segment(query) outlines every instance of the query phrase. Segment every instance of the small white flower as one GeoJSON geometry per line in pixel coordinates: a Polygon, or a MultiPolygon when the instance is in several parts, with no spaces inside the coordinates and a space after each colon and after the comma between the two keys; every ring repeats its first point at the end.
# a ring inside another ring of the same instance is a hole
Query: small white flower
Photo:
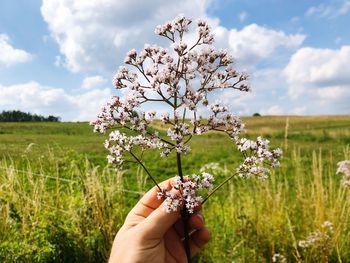
{"type": "Polygon", "coordinates": [[[331,240],[333,233],[333,224],[329,221],[325,221],[321,226],[322,230],[318,229],[316,231],[309,233],[309,234],[306,240],[300,240],[298,244],[300,247],[305,249],[311,247],[316,248],[320,248],[324,249],[324,247],[328,245],[330,240],[331,240]]]}
{"type": "Polygon", "coordinates": [[[281,263],[286,263],[287,261],[285,257],[281,254],[279,253],[275,253],[272,258],[272,262],[281,263]]]}
{"type": "Polygon", "coordinates": [[[186,209],[190,214],[194,213],[194,209],[201,204],[203,198],[197,194],[197,190],[206,189],[210,190],[213,186],[214,178],[211,174],[206,173],[202,173],[201,175],[192,174],[192,179],[188,176],[184,176],[182,182],[180,176],[176,176],[173,180],[173,186],[171,190],[163,190],[157,193],[157,198],[164,198],[164,210],[167,212],[175,211],[183,205],[185,205],[186,209]],[[174,191],[177,191],[177,194],[174,194],[174,191]]]}
{"type": "Polygon", "coordinates": [[[344,174],[343,175],[342,181],[341,181],[343,186],[349,188],[350,188],[350,160],[346,160],[344,161],[338,162],[338,165],[337,174],[340,173],[344,174]]]}

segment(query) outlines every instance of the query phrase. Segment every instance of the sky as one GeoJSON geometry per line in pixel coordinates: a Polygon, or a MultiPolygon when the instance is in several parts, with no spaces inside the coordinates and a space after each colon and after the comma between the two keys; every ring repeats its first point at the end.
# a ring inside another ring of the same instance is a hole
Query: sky
{"type": "Polygon", "coordinates": [[[118,67],[122,65],[126,52],[132,48],[141,50],[145,43],[156,44],[167,47],[167,42],[154,34],[154,27],[182,14],[195,20],[199,18],[206,19],[210,24],[215,36],[215,48],[227,48],[235,59],[235,67],[249,75],[249,83],[253,90],[249,94],[232,91],[217,96],[230,107],[230,110],[240,115],[251,115],[256,112],[265,115],[317,115],[350,114],[350,0],[307,1],[283,0],[183,0],[171,1],[151,0],[147,1],[135,0],[124,1],[117,0],[0,0],[0,110],[19,110],[44,115],[60,116],[63,121],[89,121],[94,119],[101,107],[114,95],[121,95],[113,87],[111,81],[118,67]]]}

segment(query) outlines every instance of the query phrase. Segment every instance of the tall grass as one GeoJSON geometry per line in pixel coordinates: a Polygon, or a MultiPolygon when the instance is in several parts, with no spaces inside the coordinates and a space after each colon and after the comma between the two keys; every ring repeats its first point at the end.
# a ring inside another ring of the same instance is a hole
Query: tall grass
{"type": "MultiPolygon", "coordinates": [[[[105,167],[100,173],[97,167],[92,167],[87,160],[80,168],[72,161],[65,171],[64,179],[57,168],[57,173],[46,174],[42,172],[33,172],[29,162],[26,170],[19,170],[9,161],[1,161],[0,166],[0,262],[102,262],[106,261],[115,232],[121,225],[127,211],[125,204],[125,194],[122,187],[123,175],[105,167]]],[[[57,167],[57,163],[52,160],[51,167],[57,167]]]]}
{"type": "MultiPolygon", "coordinates": [[[[340,185],[339,177],[335,173],[336,164],[332,154],[324,156],[321,151],[312,152],[312,162],[304,161],[301,151],[296,148],[285,158],[282,168],[265,181],[235,179],[207,202],[203,208],[207,223],[212,233],[213,239],[201,253],[198,262],[270,262],[274,254],[278,253],[287,258],[287,262],[349,262],[350,256],[350,193],[340,185]],[[326,244],[319,244],[303,249],[297,244],[301,240],[305,240],[311,232],[322,229],[322,224],[326,221],[333,222],[334,230],[330,240],[325,240],[326,244]]],[[[115,234],[123,222],[127,212],[139,197],[137,193],[124,191],[125,179],[122,174],[107,167],[103,169],[93,166],[86,160],[79,166],[75,160],[67,161],[63,166],[53,154],[46,159],[51,165],[44,164],[41,171],[33,171],[29,162],[25,170],[18,170],[11,160],[0,161],[0,262],[105,262],[107,258],[115,234]],[[52,167],[49,176],[45,167],[52,167]]],[[[145,191],[145,176],[140,170],[137,174],[137,189],[145,191]]],[[[216,167],[212,172],[222,175],[231,173],[224,167],[216,167]]],[[[350,158],[349,146],[344,152],[344,159],[350,158]]]]}
{"type": "MultiPolygon", "coordinates": [[[[341,187],[339,177],[335,173],[335,164],[332,156],[323,156],[321,151],[314,152],[311,164],[303,164],[300,151],[295,148],[289,161],[284,163],[283,167],[267,181],[248,181],[236,180],[225,189],[226,193],[213,198],[204,209],[207,221],[213,234],[213,240],[203,252],[200,262],[271,262],[273,255],[278,253],[284,256],[288,262],[350,262],[350,190],[341,187]],[[299,241],[307,239],[309,234],[318,230],[323,231],[322,224],[326,221],[330,221],[335,228],[330,240],[323,240],[324,243],[316,242],[311,246],[303,249],[298,245],[299,241]],[[327,166],[323,163],[324,157],[331,160],[327,166]]],[[[344,153],[344,158],[350,158],[349,146],[344,153]]]]}
{"type": "MultiPolygon", "coordinates": [[[[113,239],[129,210],[140,197],[140,193],[145,191],[152,185],[142,170],[126,165],[124,172],[118,172],[109,167],[105,167],[105,151],[101,145],[104,138],[94,135],[86,123],[62,124],[0,124],[0,262],[106,262],[113,239]]],[[[350,262],[350,191],[340,185],[341,176],[335,174],[336,164],[339,160],[350,159],[349,138],[350,116],[327,117],[269,117],[247,118],[248,136],[264,135],[270,138],[274,146],[285,147],[285,156],[281,166],[267,181],[262,181],[234,179],[206,202],[203,208],[207,223],[212,233],[212,240],[198,257],[198,262],[271,262],[275,254],[283,255],[290,262],[350,262]],[[334,230],[329,239],[324,238],[306,248],[299,247],[299,241],[308,239],[311,234],[318,231],[325,238],[327,233],[322,226],[325,221],[332,222],[334,230]]],[[[193,152],[185,157],[184,166],[186,173],[197,172],[204,163],[219,162],[214,171],[218,183],[223,180],[241,160],[229,146],[230,141],[214,132],[205,136],[195,137],[192,146],[193,152]]],[[[152,153],[144,159],[159,180],[177,174],[171,159],[158,159],[159,153],[152,153]]]]}

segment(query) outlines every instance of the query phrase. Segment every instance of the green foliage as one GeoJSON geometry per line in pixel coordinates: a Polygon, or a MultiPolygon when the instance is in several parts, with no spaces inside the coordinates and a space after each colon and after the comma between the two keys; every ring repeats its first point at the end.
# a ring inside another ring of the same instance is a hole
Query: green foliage
{"type": "Polygon", "coordinates": [[[2,111],[0,114],[0,122],[58,122],[60,121],[60,117],[56,117],[52,115],[50,115],[47,117],[35,114],[27,113],[18,110],[15,110],[11,111],[2,111]]]}
{"type": "Polygon", "coordinates": [[[108,257],[111,243],[114,237],[114,229],[119,228],[127,211],[124,202],[124,196],[121,191],[122,179],[122,174],[105,167],[100,173],[96,167],[92,167],[87,160],[80,160],[79,165],[74,162],[78,156],[69,151],[66,156],[57,159],[52,155],[42,167],[41,171],[33,172],[29,162],[26,170],[19,170],[12,161],[4,160],[0,163],[0,262],[106,262],[108,257]]]}

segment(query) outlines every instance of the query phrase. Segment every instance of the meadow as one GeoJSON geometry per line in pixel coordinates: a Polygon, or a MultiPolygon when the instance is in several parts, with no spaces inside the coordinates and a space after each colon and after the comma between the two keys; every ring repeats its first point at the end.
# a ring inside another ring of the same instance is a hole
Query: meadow
{"type": "MultiPolygon", "coordinates": [[[[114,236],[131,207],[152,184],[140,167],[133,163],[127,163],[121,171],[107,165],[106,152],[102,144],[106,136],[95,134],[87,123],[0,123],[0,262],[106,262],[114,236]]],[[[206,202],[203,209],[207,224],[212,233],[212,240],[196,258],[196,262],[274,262],[334,262],[350,262],[350,191],[340,184],[341,176],[336,174],[337,162],[350,158],[350,116],[332,116],[282,117],[248,117],[243,119],[246,124],[248,137],[262,136],[270,139],[272,147],[281,147],[284,152],[281,168],[273,172],[267,181],[234,178],[206,202]],[[308,247],[299,247],[299,241],[315,237],[308,247]]],[[[235,150],[230,140],[217,132],[192,138],[191,144],[192,150],[184,159],[183,168],[187,174],[196,173],[204,166],[215,175],[218,184],[230,175],[243,159],[235,150]]],[[[142,156],[150,171],[159,181],[176,174],[175,158],[159,159],[159,152],[151,152],[142,156]]],[[[159,122],[153,127],[163,132],[165,128],[159,122]]]]}

